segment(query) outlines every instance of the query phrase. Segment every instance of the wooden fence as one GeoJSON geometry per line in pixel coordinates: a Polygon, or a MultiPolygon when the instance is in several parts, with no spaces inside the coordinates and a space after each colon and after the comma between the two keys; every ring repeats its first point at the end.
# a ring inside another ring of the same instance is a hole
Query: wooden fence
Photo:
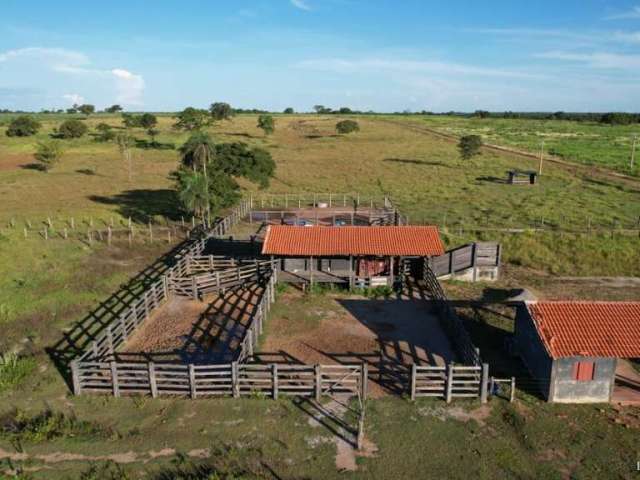
{"type": "Polygon", "coordinates": [[[445,399],[448,404],[454,397],[480,397],[482,403],[486,403],[489,392],[489,368],[487,364],[468,366],[450,364],[446,366],[420,366],[413,364],[411,371],[411,400],[420,397],[436,397],[445,399]]]}
{"type": "Polygon", "coordinates": [[[462,322],[451,305],[438,280],[434,273],[431,269],[427,258],[425,256],[423,268],[423,280],[432,300],[435,304],[441,324],[453,344],[454,348],[465,363],[476,366],[481,365],[481,359],[479,349],[475,347],[467,331],[462,322]]]}
{"type": "Polygon", "coordinates": [[[281,395],[288,396],[314,397],[319,400],[322,396],[339,393],[366,396],[366,369],[361,365],[301,365],[273,363],[269,364],[245,364],[238,362],[208,365],[156,363],[150,362],[142,363],[98,362],[82,362],[74,371],[74,387],[76,395],[83,393],[97,393],[110,394],[116,397],[135,394],[147,394],[153,397],[178,395],[194,398],[200,397],[227,396],[239,397],[260,394],[268,395],[276,399],[281,395]]]}
{"type": "Polygon", "coordinates": [[[285,193],[265,194],[252,194],[249,199],[251,209],[280,208],[304,208],[311,207],[316,208],[320,205],[330,207],[368,207],[372,209],[377,208],[393,208],[393,205],[387,196],[382,196],[364,195],[357,192],[353,193],[314,193],[292,194],[285,193]]]}
{"type": "Polygon", "coordinates": [[[202,274],[189,276],[175,276],[173,270],[167,277],[167,284],[170,291],[178,295],[192,297],[190,298],[198,299],[205,295],[218,292],[241,285],[250,281],[258,281],[269,276],[274,268],[274,261],[268,260],[264,261],[254,261],[238,267],[221,270],[216,270],[202,274]]]}
{"type": "Polygon", "coordinates": [[[450,275],[472,268],[481,267],[496,267],[500,266],[501,248],[497,242],[476,242],[447,251],[445,254],[435,257],[429,258],[429,266],[435,275],[439,277],[450,275]]]}

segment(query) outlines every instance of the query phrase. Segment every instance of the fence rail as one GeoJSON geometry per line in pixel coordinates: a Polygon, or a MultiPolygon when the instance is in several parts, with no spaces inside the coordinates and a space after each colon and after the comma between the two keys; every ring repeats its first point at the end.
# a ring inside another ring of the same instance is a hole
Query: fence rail
{"type": "Polygon", "coordinates": [[[363,374],[366,369],[361,365],[300,365],[280,363],[260,364],[234,362],[226,364],[200,365],[191,364],[135,363],[113,362],[81,362],[76,366],[77,388],[76,394],[85,393],[102,393],[117,396],[143,394],[154,397],[163,396],[186,396],[192,398],[218,396],[229,396],[238,397],[259,394],[269,395],[276,399],[281,395],[288,396],[314,397],[318,399],[338,393],[356,395],[366,398],[366,379],[363,374]]]}
{"type": "Polygon", "coordinates": [[[281,208],[298,208],[309,207],[318,208],[319,205],[330,207],[347,207],[352,206],[356,207],[383,208],[392,208],[391,202],[387,196],[364,195],[357,192],[347,193],[340,193],[331,192],[327,193],[312,193],[294,194],[284,193],[262,194],[252,194],[248,200],[250,204],[250,209],[281,208]]]}
{"type": "Polygon", "coordinates": [[[429,259],[429,266],[435,275],[439,277],[450,275],[472,268],[479,267],[497,267],[500,265],[501,249],[500,244],[493,242],[476,242],[447,251],[445,254],[435,257],[429,259]]]}
{"type": "Polygon", "coordinates": [[[425,285],[431,296],[437,310],[441,325],[452,342],[455,349],[464,362],[471,365],[478,366],[481,364],[481,359],[479,349],[475,347],[468,333],[461,320],[450,303],[436,276],[430,267],[428,259],[425,257],[423,268],[423,278],[425,285]]]}
{"type": "Polygon", "coordinates": [[[489,370],[487,364],[475,366],[465,366],[450,364],[446,366],[420,366],[413,364],[411,371],[411,398],[415,399],[419,397],[436,397],[445,399],[449,403],[454,397],[480,397],[482,403],[486,402],[489,392],[489,370]]]}

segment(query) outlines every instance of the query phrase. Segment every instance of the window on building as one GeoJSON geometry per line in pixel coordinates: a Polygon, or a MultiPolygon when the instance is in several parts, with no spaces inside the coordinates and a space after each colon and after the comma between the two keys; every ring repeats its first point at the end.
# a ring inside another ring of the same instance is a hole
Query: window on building
{"type": "Polygon", "coordinates": [[[591,361],[579,361],[574,364],[573,369],[573,379],[579,381],[590,381],[594,379],[595,366],[595,362],[591,361]]]}

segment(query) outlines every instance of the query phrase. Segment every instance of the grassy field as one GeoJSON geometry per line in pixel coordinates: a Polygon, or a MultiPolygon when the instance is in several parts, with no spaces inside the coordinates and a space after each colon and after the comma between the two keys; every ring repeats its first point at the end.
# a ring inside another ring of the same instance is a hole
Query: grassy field
{"type": "MultiPolygon", "coordinates": [[[[47,241],[37,236],[49,216],[58,234],[74,218],[80,232],[90,224],[125,223],[130,216],[136,223],[178,221],[181,214],[168,176],[178,163],[175,149],[187,136],[172,130],[170,117],[161,117],[159,140],[163,149],[135,148],[132,182],[115,145],[96,142],[90,137],[64,142],[68,149],[60,164],[48,173],[32,169],[35,141],[45,139],[62,117],[44,117],[44,128],[36,138],[8,138],[0,125],[0,274],[0,352],[17,349],[23,356],[15,367],[0,370],[0,427],[14,424],[18,408],[23,428],[0,435],[1,468],[27,467],[36,478],[104,478],[88,469],[110,459],[120,461],[133,478],[175,478],[175,471],[191,468],[190,461],[202,461],[207,469],[253,478],[338,478],[330,432],[311,425],[301,405],[283,400],[209,401],[73,398],[45,350],[60,339],[66,330],[98,303],[172,247],[165,240],[118,242],[111,247],[56,237],[47,241]],[[46,409],[67,414],[64,420],[39,415],[46,409]],[[22,228],[32,225],[25,241],[22,228]]],[[[562,275],[640,275],[640,239],[611,230],[637,225],[640,214],[640,187],[549,164],[538,187],[514,187],[501,183],[508,168],[533,168],[536,161],[489,152],[467,163],[460,161],[453,143],[370,117],[360,119],[361,133],[349,136],[334,135],[335,116],[277,116],[275,134],[266,138],[256,126],[256,116],[240,116],[209,129],[219,141],[243,141],[269,149],[277,162],[276,176],[266,193],[345,192],[391,196],[413,223],[439,223],[449,246],[480,238],[502,241],[508,273],[500,287],[541,286],[562,275]],[[539,226],[542,222],[554,232],[512,234],[476,229],[539,226]],[[561,230],[585,229],[588,224],[594,233],[566,233],[561,230]]],[[[450,477],[562,478],[567,471],[577,478],[601,478],[604,472],[628,479],[640,453],[634,443],[638,426],[632,418],[638,411],[596,406],[551,406],[525,394],[514,407],[496,399],[490,409],[478,411],[474,402],[452,411],[440,403],[420,402],[416,405],[396,397],[371,403],[368,415],[369,437],[379,450],[374,456],[358,458],[358,471],[348,475],[354,478],[420,478],[428,474],[450,477]],[[465,417],[470,410],[481,422],[465,417]]],[[[459,288],[460,297],[482,297],[489,286],[478,285],[470,289],[459,288]]],[[[275,307],[276,315],[308,311],[307,304],[275,307]]],[[[91,126],[103,121],[118,125],[119,117],[96,115],[86,120],[91,126]]],[[[596,296],[599,288],[576,286],[572,294],[596,296]]],[[[628,293],[611,298],[632,297],[636,289],[617,289],[628,293]]],[[[255,186],[244,184],[253,194],[260,195],[255,186]]],[[[554,291],[561,291],[565,284],[559,279],[554,291]]],[[[310,305],[322,306],[322,299],[312,299],[310,305]]],[[[143,141],[147,137],[139,130],[135,135],[143,141]]]]}
{"type": "Polygon", "coordinates": [[[559,120],[535,120],[525,119],[471,118],[447,116],[424,116],[424,124],[439,131],[456,135],[480,134],[486,143],[515,147],[522,150],[538,154],[543,140],[545,153],[557,156],[569,161],[584,165],[596,165],[634,176],[640,176],[640,165],[637,148],[634,168],[630,168],[630,158],[634,136],[640,136],[640,125],[614,126],[592,122],[583,122],[559,120]]]}

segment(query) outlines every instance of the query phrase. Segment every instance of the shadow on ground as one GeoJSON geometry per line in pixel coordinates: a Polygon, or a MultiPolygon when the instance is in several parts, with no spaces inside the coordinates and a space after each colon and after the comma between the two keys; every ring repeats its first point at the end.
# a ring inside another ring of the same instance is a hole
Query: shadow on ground
{"type": "Polygon", "coordinates": [[[166,189],[155,190],[143,189],[138,190],[130,190],[111,196],[102,196],[92,195],[87,198],[93,201],[105,205],[117,206],[119,214],[126,218],[130,217],[136,222],[141,223],[145,223],[157,216],[162,216],[174,221],[180,220],[184,213],[180,207],[180,203],[174,190],[166,189]]]}

